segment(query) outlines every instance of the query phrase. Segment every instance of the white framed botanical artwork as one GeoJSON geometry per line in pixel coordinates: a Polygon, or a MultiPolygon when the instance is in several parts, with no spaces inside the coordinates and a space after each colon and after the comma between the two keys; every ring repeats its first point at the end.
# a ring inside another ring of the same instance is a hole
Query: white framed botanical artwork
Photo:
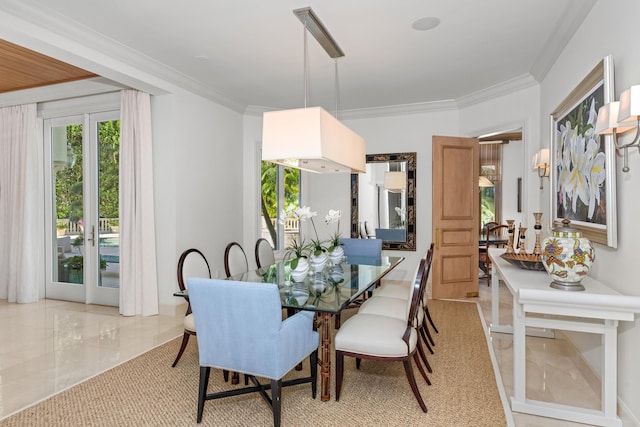
{"type": "Polygon", "coordinates": [[[567,219],[571,221],[571,227],[581,230],[583,235],[592,241],[612,247],[617,247],[615,147],[611,135],[600,136],[594,132],[599,108],[614,100],[613,67],[613,60],[611,56],[607,56],[578,84],[550,116],[551,166],[551,213],[554,226],[560,225],[562,220],[567,219]]]}

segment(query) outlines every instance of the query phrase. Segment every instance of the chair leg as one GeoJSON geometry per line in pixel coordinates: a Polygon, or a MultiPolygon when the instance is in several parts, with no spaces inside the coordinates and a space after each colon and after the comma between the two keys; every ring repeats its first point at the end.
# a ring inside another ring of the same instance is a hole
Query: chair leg
{"type": "Polygon", "coordinates": [[[229,371],[227,370],[223,370],[223,377],[225,382],[228,382],[229,378],[229,371]]]}
{"type": "MultiPolygon", "coordinates": [[[[425,328],[422,328],[425,332],[428,338],[428,340],[431,344],[431,345],[435,347],[435,343],[432,336],[431,335],[428,328],[427,327],[423,327],[425,328]]],[[[424,321],[423,322],[424,324],[424,321]]]]}
{"type": "Polygon", "coordinates": [[[356,368],[359,369],[360,369],[361,362],[361,358],[356,358],[356,368]]]}
{"type": "Polygon", "coordinates": [[[205,403],[208,384],[210,373],[210,367],[204,366],[200,366],[199,392],[198,397],[197,419],[197,423],[201,423],[202,419],[204,404],[205,403]]]}
{"type": "Polygon", "coordinates": [[[417,346],[417,350],[429,373],[433,372],[423,348],[421,343],[418,339],[417,346]]]}
{"type": "Polygon", "coordinates": [[[272,404],[272,408],[274,423],[274,427],[280,427],[281,411],[281,393],[282,381],[281,379],[277,380],[272,379],[270,382],[271,384],[272,404]]]}
{"type": "Polygon", "coordinates": [[[427,347],[427,348],[431,354],[434,354],[434,352],[429,342],[425,332],[424,333],[424,328],[427,327],[423,325],[423,327],[419,329],[419,332],[423,342],[424,342],[427,347]]]}
{"type": "Polygon", "coordinates": [[[344,354],[340,351],[336,351],[336,401],[339,401],[341,390],[343,378],[343,372],[344,354]]]}
{"type": "Polygon", "coordinates": [[[334,327],[337,331],[340,327],[341,323],[341,318],[340,313],[336,313],[334,316],[334,327]]]}
{"type": "Polygon", "coordinates": [[[177,356],[172,365],[172,367],[175,367],[185,350],[191,334],[187,333],[185,329],[185,331],[183,335],[183,339],[178,353],[177,356]]]}
{"type": "Polygon", "coordinates": [[[416,383],[411,364],[411,360],[408,356],[403,362],[404,367],[407,378],[410,384],[412,390],[423,412],[427,413],[427,408],[421,397],[416,383]]]}
{"type": "Polygon", "coordinates": [[[413,358],[419,370],[419,371],[427,384],[427,385],[431,385],[431,383],[425,371],[420,362],[420,358],[418,357],[417,353],[414,352],[413,358]]]}
{"type": "Polygon", "coordinates": [[[425,304],[425,309],[426,315],[431,325],[436,333],[440,333],[439,332],[436,326],[431,317],[428,307],[425,304]]]}
{"type": "Polygon", "coordinates": [[[318,355],[317,348],[315,351],[311,353],[310,358],[310,372],[312,379],[311,385],[312,391],[312,398],[314,399],[316,398],[317,380],[318,355]]]}

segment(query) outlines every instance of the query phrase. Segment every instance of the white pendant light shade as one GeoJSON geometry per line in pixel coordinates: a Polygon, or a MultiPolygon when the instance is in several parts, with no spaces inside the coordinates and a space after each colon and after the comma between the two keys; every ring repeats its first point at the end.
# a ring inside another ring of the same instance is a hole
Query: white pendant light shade
{"type": "Polygon", "coordinates": [[[364,139],[351,130],[322,108],[317,107],[265,112],[263,116],[262,160],[297,168],[315,173],[356,173],[365,172],[365,143],[364,139]]]}
{"type": "Polygon", "coordinates": [[[479,177],[479,181],[478,183],[479,187],[493,187],[494,185],[487,177],[480,175],[479,177]]]}
{"type": "Polygon", "coordinates": [[[401,192],[406,189],[406,185],[407,181],[406,172],[400,171],[389,171],[384,173],[384,188],[391,192],[401,192]]]}

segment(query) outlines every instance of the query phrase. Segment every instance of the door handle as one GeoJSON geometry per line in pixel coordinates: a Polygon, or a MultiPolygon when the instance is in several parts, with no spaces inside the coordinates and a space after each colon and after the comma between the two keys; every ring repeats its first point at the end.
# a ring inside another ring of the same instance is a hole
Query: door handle
{"type": "Polygon", "coordinates": [[[92,246],[95,246],[95,226],[92,226],[91,229],[90,237],[86,239],[92,243],[92,246]]]}

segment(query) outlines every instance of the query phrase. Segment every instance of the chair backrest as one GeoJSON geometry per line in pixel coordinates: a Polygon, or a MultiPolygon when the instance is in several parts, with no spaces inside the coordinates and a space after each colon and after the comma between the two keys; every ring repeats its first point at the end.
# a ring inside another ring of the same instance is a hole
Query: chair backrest
{"type": "Polygon", "coordinates": [[[186,289],[186,283],[188,278],[196,277],[203,278],[211,278],[211,271],[207,260],[203,253],[199,249],[191,248],[184,251],[180,256],[178,261],[177,272],[178,288],[183,291],[186,289]]]}
{"type": "Polygon", "coordinates": [[[255,247],[255,254],[256,264],[258,268],[266,267],[275,264],[275,258],[273,250],[270,243],[264,238],[261,238],[257,240],[255,247]]]}
{"type": "Polygon", "coordinates": [[[362,222],[360,222],[359,232],[359,236],[361,239],[365,239],[368,238],[364,223],[362,222]]]}
{"type": "Polygon", "coordinates": [[[507,244],[502,242],[508,239],[507,233],[508,235],[508,226],[503,224],[504,225],[500,225],[494,226],[488,229],[487,234],[487,246],[504,246],[507,244]]]}
{"type": "Polygon", "coordinates": [[[434,243],[432,243],[427,253],[425,258],[421,260],[420,266],[414,282],[412,299],[411,297],[410,301],[408,321],[408,325],[417,326],[418,318],[418,310],[420,310],[423,302],[432,263],[434,243]]]}
{"type": "Polygon", "coordinates": [[[282,325],[281,303],[277,285],[272,284],[213,279],[190,279],[188,284],[191,303],[198,335],[200,365],[232,370],[236,369],[242,372],[255,372],[260,364],[260,359],[268,359],[267,353],[277,354],[281,352],[276,336],[282,325]]]}
{"type": "Polygon", "coordinates": [[[280,379],[306,356],[318,348],[319,334],[313,330],[313,312],[301,311],[283,321],[280,294],[276,284],[198,278],[190,279],[188,283],[195,324],[198,334],[198,352],[201,366],[208,366],[273,379],[280,379]]]}
{"type": "Polygon", "coordinates": [[[245,252],[240,244],[236,242],[230,242],[225,249],[224,260],[225,272],[228,277],[238,274],[248,272],[248,263],[245,252]]]}
{"type": "Polygon", "coordinates": [[[340,238],[340,241],[343,245],[344,256],[347,258],[347,262],[354,264],[379,264],[381,261],[382,243],[382,239],[366,239],[344,238],[340,238]]]}
{"type": "Polygon", "coordinates": [[[375,228],[375,237],[384,241],[401,242],[406,242],[406,229],[387,229],[375,228]]]}
{"type": "Polygon", "coordinates": [[[484,224],[481,229],[481,237],[484,242],[485,242],[484,246],[486,246],[487,245],[489,230],[494,227],[499,225],[499,223],[491,221],[484,224]]]}
{"type": "Polygon", "coordinates": [[[369,221],[364,221],[365,232],[367,237],[367,238],[371,238],[373,236],[375,237],[371,230],[370,226],[368,222],[369,221]]]}

